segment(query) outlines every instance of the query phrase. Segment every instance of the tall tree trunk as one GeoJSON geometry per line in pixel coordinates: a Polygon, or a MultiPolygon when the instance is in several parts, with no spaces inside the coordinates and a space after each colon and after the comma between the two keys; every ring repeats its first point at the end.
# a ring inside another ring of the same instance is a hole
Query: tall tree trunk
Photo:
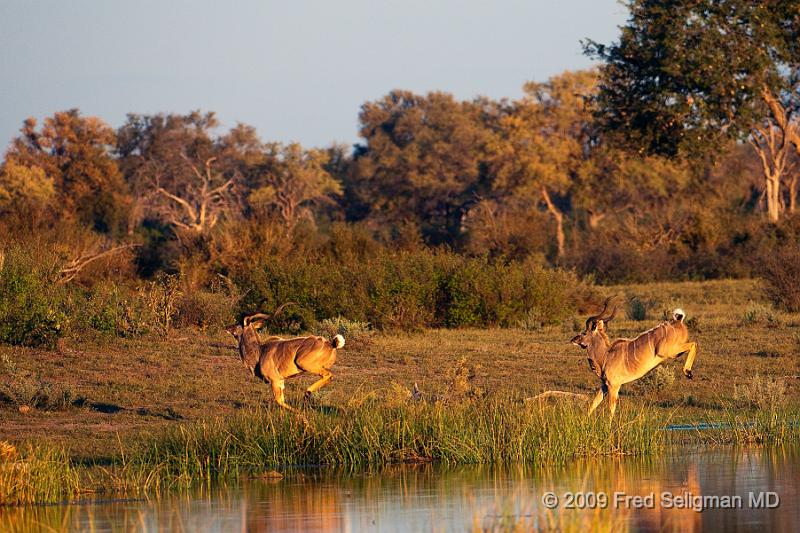
{"type": "Polygon", "coordinates": [[[798,187],[798,175],[795,171],[792,178],[789,183],[788,187],[789,199],[789,203],[788,210],[790,214],[794,214],[796,211],[797,191],[798,187]]]}
{"type": "Polygon", "coordinates": [[[768,218],[771,223],[778,223],[780,216],[780,182],[778,177],[774,175],[766,177],[766,199],[768,218]]]}
{"type": "Polygon", "coordinates": [[[778,223],[783,206],[781,200],[781,181],[786,171],[790,147],[786,125],[773,117],[773,121],[770,121],[763,127],[754,127],[751,132],[750,143],[753,147],[761,162],[763,175],[765,180],[765,198],[769,222],[778,223]]]}
{"type": "Polygon", "coordinates": [[[541,190],[542,197],[547,207],[548,212],[552,215],[556,223],[557,254],[558,258],[563,258],[565,247],[565,237],[563,227],[563,214],[553,203],[548,192],[544,186],[541,190]]]}

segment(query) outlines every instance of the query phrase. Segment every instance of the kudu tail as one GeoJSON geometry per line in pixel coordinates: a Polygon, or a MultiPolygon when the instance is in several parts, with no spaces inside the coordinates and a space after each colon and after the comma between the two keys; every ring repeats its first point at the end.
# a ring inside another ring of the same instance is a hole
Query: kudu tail
{"type": "Polygon", "coordinates": [[[345,341],[344,337],[340,334],[338,334],[332,339],[331,343],[333,347],[333,348],[337,349],[342,347],[345,345],[345,341]]]}
{"type": "Polygon", "coordinates": [[[686,315],[686,314],[682,309],[678,308],[673,311],[673,317],[676,321],[681,322],[683,321],[686,315]]]}

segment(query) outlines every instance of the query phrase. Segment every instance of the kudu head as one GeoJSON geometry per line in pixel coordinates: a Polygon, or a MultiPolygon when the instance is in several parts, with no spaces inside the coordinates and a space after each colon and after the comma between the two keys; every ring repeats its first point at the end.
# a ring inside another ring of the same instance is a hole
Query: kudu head
{"type": "Polygon", "coordinates": [[[610,297],[605,300],[601,313],[590,317],[586,320],[584,331],[571,339],[572,343],[586,349],[593,345],[598,341],[607,342],[607,337],[605,333],[606,326],[616,315],[618,308],[616,305],[610,314],[606,315],[609,304],[614,297],[610,297]]]}
{"type": "Polygon", "coordinates": [[[237,343],[241,343],[242,338],[257,338],[257,334],[256,330],[261,328],[269,320],[270,320],[280,313],[285,307],[295,302],[286,302],[278,307],[272,314],[268,315],[261,312],[243,316],[242,322],[231,325],[224,329],[236,339],[237,343]]]}

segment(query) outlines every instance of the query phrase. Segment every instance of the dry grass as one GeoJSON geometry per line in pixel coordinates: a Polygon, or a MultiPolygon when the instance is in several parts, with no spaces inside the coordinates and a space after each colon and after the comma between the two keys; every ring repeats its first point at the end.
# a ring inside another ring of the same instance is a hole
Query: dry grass
{"type": "MultiPolygon", "coordinates": [[[[173,340],[156,337],[85,343],[70,339],[56,351],[0,347],[0,354],[13,358],[15,366],[86,399],[78,408],[55,412],[34,410],[24,415],[11,405],[0,408],[0,440],[22,441],[39,436],[68,447],[78,457],[110,457],[118,447],[118,434],[122,437],[215,416],[227,416],[263,405],[274,409],[269,388],[248,374],[231,348],[234,341],[222,332],[199,333],[182,329],[173,340]]],[[[591,394],[598,384],[587,366],[585,353],[567,342],[584,317],[576,317],[558,326],[547,326],[539,330],[509,329],[430,330],[410,334],[376,335],[367,346],[344,347],[334,368],[334,381],[320,393],[323,405],[345,405],[351,397],[377,389],[410,390],[416,381],[424,395],[443,396],[466,379],[471,391],[529,396],[552,389],[591,394]]],[[[752,375],[767,380],[783,379],[783,394],[790,403],[800,398],[798,343],[800,316],[773,311],[779,322],[758,320],[742,325],[743,314],[751,303],[765,305],[758,282],[746,280],[633,285],[603,288],[605,292],[648,302],[648,319],[639,322],[622,317],[612,323],[612,336],[631,336],[658,323],[663,312],[679,306],[687,311],[690,331],[700,346],[692,382],[679,375],[680,362],[668,367],[678,373],[673,383],[653,391],[636,391],[624,386],[621,404],[643,400],[667,411],[676,423],[703,420],[731,405],[739,405],[743,414],[758,407],[741,404],[742,385],[751,385],[752,375]]],[[[290,403],[299,403],[303,390],[314,378],[309,376],[288,382],[287,392],[290,403]]]]}

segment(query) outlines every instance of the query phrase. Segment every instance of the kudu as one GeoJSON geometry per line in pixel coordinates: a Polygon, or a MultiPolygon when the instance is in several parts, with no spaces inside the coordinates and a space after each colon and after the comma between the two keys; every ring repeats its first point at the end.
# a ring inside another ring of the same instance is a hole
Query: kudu
{"type": "Polygon", "coordinates": [[[571,342],[587,350],[590,369],[600,378],[601,386],[588,410],[589,415],[596,409],[606,395],[609,395],[610,417],[613,419],[621,385],[640,379],[651,370],[665,361],[687,354],[683,370],[687,378],[692,379],[692,366],[695,359],[697,347],[695,342],[688,342],[689,331],[684,323],[685,313],[680,309],[675,309],[672,314],[672,319],[662,323],[632,339],[619,339],[611,343],[606,332],[606,326],[615,316],[618,308],[614,307],[610,315],[605,316],[611,297],[605,301],[601,313],[587,318],[584,332],[572,338],[571,342]]]}
{"type": "Polygon", "coordinates": [[[256,313],[244,317],[241,324],[234,324],[225,329],[236,338],[241,359],[253,375],[270,384],[276,401],[283,408],[292,411],[297,411],[287,404],[284,397],[285,380],[306,372],[320,376],[320,379],[309,386],[305,394],[306,398],[327,384],[332,378],[331,368],[335,362],[338,348],[344,347],[345,341],[343,335],[337,335],[330,341],[320,336],[309,336],[286,339],[273,335],[262,341],[257,331],[268,320],[276,315],[287,304],[283,304],[271,315],[256,313]]]}

